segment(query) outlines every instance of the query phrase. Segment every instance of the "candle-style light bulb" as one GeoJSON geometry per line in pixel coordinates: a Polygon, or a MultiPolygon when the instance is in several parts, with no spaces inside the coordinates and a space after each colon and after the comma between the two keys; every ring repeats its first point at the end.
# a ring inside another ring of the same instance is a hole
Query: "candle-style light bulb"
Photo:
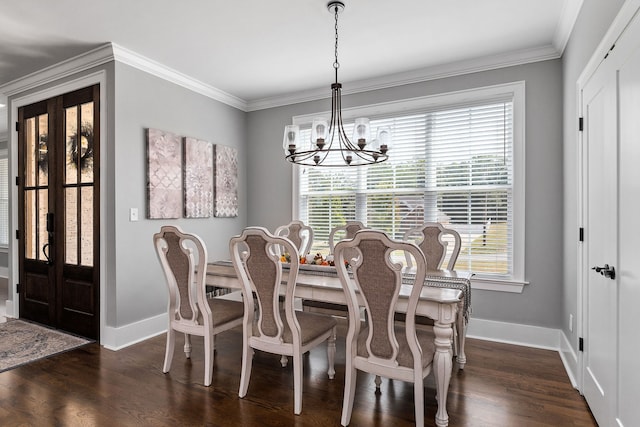
{"type": "Polygon", "coordinates": [[[354,125],[354,134],[353,138],[356,143],[361,150],[365,147],[369,138],[369,119],[365,118],[356,118],[354,125]]]}
{"type": "Polygon", "coordinates": [[[297,125],[286,125],[285,128],[283,140],[283,148],[286,154],[294,154],[296,150],[298,144],[299,126],[297,125]]]}
{"type": "Polygon", "coordinates": [[[323,118],[315,118],[312,124],[311,143],[316,145],[318,149],[322,150],[324,146],[327,137],[328,127],[327,121],[323,118]]]}

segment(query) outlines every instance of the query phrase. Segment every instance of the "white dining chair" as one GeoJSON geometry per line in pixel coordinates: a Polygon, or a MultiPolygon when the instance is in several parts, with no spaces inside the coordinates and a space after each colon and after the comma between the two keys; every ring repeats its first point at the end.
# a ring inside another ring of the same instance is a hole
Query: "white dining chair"
{"type": "MultiPolygon", "coordinates": [[[[424,253],[427,261],[427,270],[436,270],[441,269],[447,256],[449,248],[449,243],[453,241],[453,246],[449,255],[446,269],[450,270],[454,270],[461,248],[461,238],[458,232],[451,228],[444,227],[441,223],[433,222],[426,222],[420,226],[407,230],[404,234],[403,240],[415,242],[424,253]]],[[[411,260],[407,258],[407,266],[412,267],[411,260]]]]}
{"type": "MultiPolygon", "coordinates": [[[[422,286],[412,286],[408,302],[406,322],[398,324],[394,320],[396,306],[403,283],[402,264],[394,261],[390,254],[395,251],[401,251],[412,258],[416,268],[415,283],[423,284],[426,274],[426,260],[421,250],[414,244],[390,239],[384,232],[375,230],[364,230],[357,233],[353,239],[340,241],[335,248],[336,266],[348,303],[349,323],[346,341],[346,360],[344,396],[341,422],[344,427],[350,423],[354,402],[357,371],[367,372],[375,375],[414,383],[415,426],[424,426],[424,379],[431,371],[436,351],[433,333],[416,329],[415,315],[422,286]],[[361,322],[359,304],[364,304],[366,315],[361,322]],[[353,254],[351,258],[346,257],[346,253],[353,254]],[[350,271],[345,265],[345,261],[349,263],[350,271]],[[360,299],[356,294],[357,288],[360,299]]],[[[443,385],[437,392],[438,405],[446,405],[446,389],[443,385]]]]}
{"type": "Polygon", "coordinates": [[[286,237],[295,245],[298,250],[299,255],[303,256],[309,253],[313,244],[313,231],[312,227],[305,225],[303,221],[295,220],[287,224],[277,227],[274,233],[277,236],[286,237]]]}
{"type": "Polygon", "coordinates": [[[297,249],[289,239],[272,235],[267,229],[260,227],[247,227],[241,235],[230,239],[230,251],[234,267],[243,287],[244,305],[242,367],[239,392],[241,398],[247,394],[252,367],[253,349],[292,357],[294,376],[294,414],[300,414],[302,410],[303,366],[303,354],[323,342],[327,341],[328,377],[333,380],[335,373],[334,364],[337,321],[330,316],[294,311],[294,298],[299,265],[299,259],[297,249]],[[279,308],[279,296],[283,275],[283,267],[274,248],[280,246],[292,255],[286,278],[284,309],[279,308]],[[250,296],[255,293],[255,300],[250,296]],[[254,309],[257,301],[258,309],[254,309]]]}
{"type": "Polygon", "coordinates": [[[174,353],[176,331],[184,333],[185,338],[184,351],[187,358],[191,357],[191,335],[204,337],[205,366],[204,373],[204,386],[210,386],[213,375],[214,353],[214,336],[242,324],[244,316],[244,304],[240,302],[216,298],[206,299],[206,285],[207,249],[201,238],[194,234],[186,233],[178,226],[164,226],[153,237],[155,249],[164,273],[169,292],[168,311],[168,328],[163,373],[169,373],[174,353]]]}

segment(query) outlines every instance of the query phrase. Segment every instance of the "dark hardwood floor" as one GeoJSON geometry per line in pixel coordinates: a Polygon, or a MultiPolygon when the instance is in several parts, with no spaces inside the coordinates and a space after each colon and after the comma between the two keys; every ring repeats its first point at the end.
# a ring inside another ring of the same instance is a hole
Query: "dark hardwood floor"
{"type": "MultiPolygon", "coordinates": [[[[256,352],[248,395],[243,399],[237,398],[241,364],[241,327],[217,336],[214,375],[211,387],[203,387],[203,363],[202,338],[194,337],[192,360],[186,360],[182,351],[183,338],[178,339],[171,372],[165,375],[161,372],[164,354],[165,336],[159,336],[116,352],[110,351],[94,344],[8,371],[0,374],[0,426],[339,426],[342,406],[344,371],[344,339],[339,338],[336,359],[336,377],[332,381],[327,378],[326,346],[320,346],[305,357],[303,412],[299,417],[293,414],[293,378],[291,362],[287,368],[280,368],[279,356],[256,352]]],[[[454,370],[447,404],[451,426],[597,426],[584,400],[572,387],[557,352],[470,339],[467,343],[468,363],[464,371],[454,370]]],[[[381,394],[376,394],[372,376],[359,373],[351,426],[410,426],[414,424],[413,385],[383,379],[381,394]]],[[[425,391],[425,425],[433,427],[436,408],[433,376],[430,376],[425,391]]]]}

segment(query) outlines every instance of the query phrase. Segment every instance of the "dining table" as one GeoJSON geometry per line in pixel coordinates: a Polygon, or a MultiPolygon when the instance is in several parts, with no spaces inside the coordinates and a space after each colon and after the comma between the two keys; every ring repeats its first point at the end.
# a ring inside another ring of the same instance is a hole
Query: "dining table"
{"type": "MultiPolygon", "coordinates": [[[[470,306],[471,273],[462,271],[444,270],[428,271],[419,299],[416,315],[430,317],[434,322],[434,342],[436,350],[433,362],[437,394],[445,398],[439,403],[435,422],[439,426],[448,426],[448,416],[446,410],[446,398],[453,366],[452,355],[455,353],[451,343],[456,339],[457,363],[463,367],[466,360],[464,353],[464,342],[470,306]],[[457,330],[457,338],[454,333],[454,323],[457,330]]],[[[347,304],[346,296],[335,267],[300,264],[297,277],[295,295],[300,298],[337,304],[347,304]]],[[[231,261],[223,260],[207,263],[206,285],[234,290],[243,288],[231,261]]],[[[413,284],[411,270],[403,272],[403,282],[396,307],[397,312],[406,312],[409,297],[413,284]]],[[[280,294],[285,295],[287,275],[283,274],[280,294]]],[[[289,267],[283,264],[283,268],[289,267]]]]}

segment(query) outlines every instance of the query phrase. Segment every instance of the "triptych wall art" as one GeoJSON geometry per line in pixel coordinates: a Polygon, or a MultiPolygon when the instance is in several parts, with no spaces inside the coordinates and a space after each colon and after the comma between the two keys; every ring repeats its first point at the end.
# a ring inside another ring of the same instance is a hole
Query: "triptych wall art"
{"type": "Polygon", "coordinates": [[[237,194],[238,168],[237,151],[233,148],[188,137],[182,137],[172,133],[156,129],[147,129],[147,155],[148,159],[147,172],[147,218],[152,219],[159,219],[225,217],[238,217],[238,198],[237,194]]]}

